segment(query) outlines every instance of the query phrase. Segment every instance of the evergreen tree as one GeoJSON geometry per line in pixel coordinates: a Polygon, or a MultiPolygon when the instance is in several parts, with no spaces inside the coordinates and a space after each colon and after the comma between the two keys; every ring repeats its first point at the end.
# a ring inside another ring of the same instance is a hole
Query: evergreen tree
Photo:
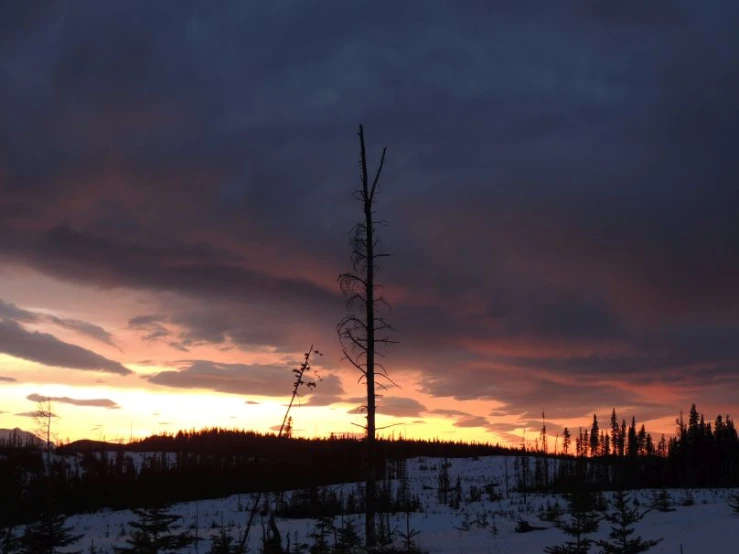
{"type": "Polygon", "coordinates": [[[225,527],[222,522],[220,529],[219,534],[213,538],[208,554],[233,554],[234,552],[233,538],[227,533],[225,527]]]}
{"type": "Polygon", "coordinates": [[[314,540],[314,541],[309,550],[310,554],[331,554],[332,548],[328,540],[334,529],[333,518],[329,516],[321,516],[316,521],[314,529],[308,536],[314,540]]]}
{"type": "Polygon", "coordinates": [[[728,504],[733,511],[734,512],[739,514],[739,493],[734,493],[734,494],[728,496],[728,504]]]}
{"type": "Polygon", "coordinates": [[[459,509],[461,505],[463,498],[463,493],[462,489],[461,480],[458,475],[456,482],[450,502],[450,506],[454,509],[459,509]]]}
{"type": "Polygon", "coordinates": [[[597,531],[599,524],[599,517],[595,511],[595,498],[593,494],[585,490],[578,490],[567,495],[567,499],[570,513],[569,517],[560,519],[556,526],[573,539],[561,545],[550,546],[545,548],[544,552],[548,554],[587,554],[594,541],[587,536],[597,531]]]}
{"type": "Polygon", "coordinates": [[[10,528],[0,528],[0,554],[14,554],[19,551],[21,545],[20,542],[14,533],[13,528],[9,527],[10,528]]]}
{"type": "Polygon", "coordinates": [[[657,447],[657,451],[656,454],[661,457],[666,457],[668,451],[667,446],[667,442],[666,438],[664,434],[663,433],[657,447]]]}
{"type": "Polygon", "coordinates": [[[163,506],[158,506],[142,509],[133,509],[133,513],[139,518],[129,524],[135,531],[125,540],[129,547],[114,547],[115,554],[162,554],[177,551],[192,544],[195,540],[186,532],[173,532],[174,524],[182,517],[168,512],[168,508],[163,506]]]}
{"type": "Polygon", "coordinates": [[[568,453],[571,441],[571,434],[568,428],[566,426],[563,431],[563,450],[565,455],[569,454],[568,453]]]}
{"type": "Polygon", "coordinates": [[[283,429],[282,436],[288,438],[292,438],[293,426],[293,420],[292,416],[289,416],[285,424],[283,429]]]}
{"type": "Polygon", "coordinates": [[[653,456],[655,453],[655,447],[654,442],[650,433],[646,433],[645,451],[645,455],[649,456],[653,456]]]}
{"type": "Polygon", "coordinates": [[[646,429],[644,424],[642,424],[639,431],[637,435],[637,450],[638,454],[642,456],[646,455],[647,437],[646,429]]]}
{"type": "Polygon", "coordinates": [[[450,476],[448,470],[449,464],[447,459],[444,459],[441,464],[438,477],[438,484],[437,495],[439,504],[445,505],[448,501],[448,496],[451,486],[450,476]]]}
{"type": "Polygon", "coordinates": [[[355,525],[351,519],[349,519],[342,521],[342,525],[338,532],[338,541],[334,550],[335,554],[353,554],[359,551],[361,544],[361,540],[355,525]]]}
{"type": "Polygon", "coordinates": [[[625,455],[626,444],[627,428],[625,419],[623,418],[620,431],[618,444],[619,456],[622,457],[625,455]]]}
{"type": "Polygon", "coordinates": [[[653,495],[652,502],[652,508],[656,510],[664,513],[674,511],[672,499],[667,489],[663,488],[653,495]]]}
{"type": "Polygon", "coordinates": [[[614,456],[618,455],[618,448],[620,432],[619,431],[619,426],[616,413],[614,408],[613,408],[610,421],[611,429],[611,442],[612,452],[614,456]]]}
{"type": "Polygon", "coordinates": [[[82,535],[72,535],[70,527],[64,527],[66,516],[59,514],[55,515],[47,514],[39,521],[27,527],[22,540],[21,551],[25,554],[80,554],[82,550],[67,550],[66,548],[78,542],[82,535]]]}
{"type": "Polygon", "coordinates": [[[596,413],[593,416],[593,422],[591,427],[590,438],[590,448],[592,456],[597,456],[599,452],[599,445],[600,435],[598,422],[596,413]]]}
{"type": "Polygon", "coordinates": [[[606,432],[602,431],[601,434],[600,450],[602,455],[606,456],[610,454],[610,436],[606,432]]]}
{"type": "Polygon", "coordinates": [[[634,524],[643,519],[644,513],[640,513],[634,508],[630,506],[630,500],[624,491],[616,491],[614,498],[614,510],[604,515],[605,520],[612,524],[608,541],[595,541],[605,554],[636,554],[647,551],[662,540],[644,540],[640,537],[631,538],[634,533],[634,524]]]}
{"type": "Polygon", "coordinates": [[[636,425],[635,418],[632,414],[632,422],[628,429],[628,456],[633,457],[637,456],[638,452],[638,442],[636,430],[636,425]]]}

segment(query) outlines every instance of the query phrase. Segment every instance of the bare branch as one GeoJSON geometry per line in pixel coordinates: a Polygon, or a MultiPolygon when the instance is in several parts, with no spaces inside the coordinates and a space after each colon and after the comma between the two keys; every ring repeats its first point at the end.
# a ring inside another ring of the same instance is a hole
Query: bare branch
{"type": "Polygon", "coordinates": [[[382,430],[396,426],[397,426],[401,424],[400,422],[396,423],[395,423],[380,427],[377,428],[377,430],[382,430]]]}
{"type": "Polygon", "coordinates": [[[377,185],[384,165],[387,147],[384,147],[382,153],[378,168],[374,178],[371,190],[370,197],[370,202],[374,201],[374,197],[377,185]]]}

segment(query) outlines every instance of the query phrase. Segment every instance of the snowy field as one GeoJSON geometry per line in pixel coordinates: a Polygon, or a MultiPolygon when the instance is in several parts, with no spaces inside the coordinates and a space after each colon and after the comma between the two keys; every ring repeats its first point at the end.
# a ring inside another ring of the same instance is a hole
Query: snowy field
{"type": "MultiPolygon", "coordinates": [[[[528,494],[526,504],[522,494],[506,492],[505,477],[507,463],[510,486],[514,481],[513,457],[485,457],[477,459],[449,459],[449,474],[452,487],[460,477],[464,498],[459,510],[439,504],[437,496],[439,469],[444,460],[432,458],[416,458],[408,460],[407,468],[412,494],[419,495],[423,512],[410,514],[410,526],[420,532],[415,541],[429,553],[470,553],[513,554],[542,553],[545,546],[559,544],[566,540],[565,535],[551,524],[540,520],[538,516],[548,503],[559,502],[564,508],[565,502],[556,495],[528,494]],[[504,498],[492,501],[484,491],[479,501],[469,502],[468,493],[472,485],[480,489],[493,482],[500,484],[496,489],[504,498]],[[518,534],[514,530],[518,519],[526,519],[531,525],[547,529],[518,534]]],[[[735,537],[739,518],[727,505],[727,496],[735,491],[723,489],[697,489],[692,491],[670,490],[675,511],[664,513],[651,510],[636,527],[636,534],[645,539],[664,539],[650,553],[688,554],[737,553],[735,537]],[[694,498],[694,505],[681,505],[688,494],[694,498]]],[[[183,516],[182,524],[205,539],[196,547],[188,547],[182,552],[208,552],[211,537],[218,533],[222,522],[234,537],[238,536],[246,522],[252,496],[236,495],[226,498],[176,504],[172,511],[183,516]]],[[[87,550],[92,540],[100,552],[113,552],[112,545],[123,545],[132,515],[130,511],[108,511],[95,514],[72,516],[67,521],[74,531],[85,536],[78,545],[87,550]]],[[[313,543],[308,536],[314,526],[314,520],[296,519],[277,519],[282,535],[290,534],[291,542],[313,543]]],[[[252,530],[249,552],[258,552],[262,523],[258,517],[252,530]]],[[[646,510],[654,491],[634,491],[631,495],[646,510]]],[[[400,531],[406,529],[405,514],[390,517],[400,531]]],[[[606,539],[608,532],[608,522],[602,522],[599,532],[590,537],[606,539]]],[[[357,487],[352,484],[330,487],[346,494],[357,487]]],[[[363,515],[344,516],[354,521],[358,528],[362,529],[363,515]]]]}

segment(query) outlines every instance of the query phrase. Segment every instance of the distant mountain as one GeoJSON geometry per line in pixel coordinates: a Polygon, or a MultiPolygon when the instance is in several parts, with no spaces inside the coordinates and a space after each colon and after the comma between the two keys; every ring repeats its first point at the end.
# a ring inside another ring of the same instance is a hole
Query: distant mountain
{"type": "Polygon", "coordinates": [[[81,439],[58,447],[55,453],[62,455],[66,455],[81,452],[81,453],[92,452],[117,451],[121,449],[125,449],[125,446],[115,443],[85,439],[81,439]]]}
{"type": "Polygon", "coordinates": [[[45,446],[45,441],[34,434],[23,430],[19,428],[14,429],[0,429],[0,444],[8,444],[9,442],[15,445],[23,445],[32,444],[38,446],[45,446]]]}

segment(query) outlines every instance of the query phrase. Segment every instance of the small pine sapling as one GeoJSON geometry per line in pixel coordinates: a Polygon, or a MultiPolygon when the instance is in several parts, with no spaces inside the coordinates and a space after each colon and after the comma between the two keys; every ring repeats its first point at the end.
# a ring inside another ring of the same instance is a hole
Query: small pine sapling
{"type": "Polygon", "coordinates": [[[127,547],[114,547],[115,554],[135,554],[145,552],[152,554],[156,554],[184,548],[192,544],[194,540],[187,531],[178,532],[176,523],[183,517],[169,512],[167,506],[155,506],[147,508],[132,510],[138,519],[129,523],[134,530],[131,536],[126,539],[127,547]]]}
{"type": "Polygon", "coordinates": [[[410,521],[410,513],[406,512],[406,525],[404,531],[399,532],[399,537],[401,538],[404,552],[411,553],[420,551],[414,539],[421,533],[418,530],[411,528],[410,521]]]}
{"type": "Polygon", "coordinates": [[[567,494],[568,505],[570,514],[569,518],[561,520],[555,525],[573,539],[561,545],[546,547],[543,551],[548,554],[587,554],[594,541],[587,536],[597,531],[600,519],[594,509],[595,500],[593,494],[584,490],[567,494]]]}
{"type": "Polygon", "coordinates": [[[342,517],[342,524],[338,531],[338,539],[336,547],[334,549],[335,554],[354,554],[359,551],[362,543],[362,540],[352,519],[348,519],[344,520],[342,517]]]}
{"type": "Polygon", "coordinates": [[[227,531],[223,521],[223,517],[221,513],[221,523],[219,533],[212,540],[211,547],[207,554],[233,554],[234,549],[233,546],[233,539],[227,531]]]}
{"type": "Polygon", "coordinates": [[[461,505],[463,498],[462,488],[461,483],[460,477],[458,475],[455,486],[453,490],[449,505],[452,509],[459,509],[461,505]]]}
{"type": "Polygon", "coordinates": [[[22,539],[21,551],[24,553],[33,554],[39,553],[48,554],[55,554],[63,552],[66,554],[80,554],[82,550],[72,551],[65,550],[66,548],[78,542],[82,537],[82,535],[73,535],[70,527],[65,527],[66,516],[59,514],[53,515],[49,514],[44,516],[41,520],[34,524],[27,527],[22,539]]]}
{"type": "Polygon", "coordinates": [[[662,488],[653,496],[651,506],[654,510],[665,513],[674,511],[673,502],[668,490],[664,488],[662,488]]]}
{"type": "Polygon", "coordinates": [[[729,506],[732,510],[735,513],[739,514],[739,492],[730,495],[729,496],[727,500],[729,506]]]}
{"type": "Polygon", "coordinates": [[[9,527],[7,528],[0,528],[0,554],[13,554],[19,551],[21,545],[19,539],[15,536],[13,527],[9,527]]]}
{"type": "Polygon", "coordinates": [[[451,486],[451,482],[448,470],[449,464],[445,458],[440,467],[438,478],[438,484],[437,495],[439,504],[447,505],[449,497],[449,493],[451,486]]]}
{"type": "Polygon", "coordinates": [[[623,491],[617,491],[614,497],[614,508],[612,512],[604,514],[604,519],[611,524],[608,541],[600,540],[596,542],[604,554],[637,554],[648,550],[655,546],[663,539],[653,540],[645,540],[640,537],[633,537],[635,524],[642,519],[647,512],[640,512],[632,506],[628,495],[623,491]]]}
{"type": "Polygon", "coordinates": [[[376,536],[376,545],[379,551],[385,552],[390,550],[397,534],[397,527],[392,526],[390,518],[390,513],[386,512],[378,514],[377,520],[378,524],[376,536]]]}
{"type": "Polygon", "coordinates": [[[564,511],[558,502],[551,503],[548,499],[546,505],[539,516],[542,521],[546,521],[552,523],[558,523],[564,514],[564,511]]]}
{"type": "Polygon", "coordinates": [[[329,516],[320,516],[316,521],[313,531],[308,536],[314,541],[309,550],[310,554],[330,554],[333,549],[329,541],[330,536],[334,533],[334,525],[333,518],[329,516]]]}

